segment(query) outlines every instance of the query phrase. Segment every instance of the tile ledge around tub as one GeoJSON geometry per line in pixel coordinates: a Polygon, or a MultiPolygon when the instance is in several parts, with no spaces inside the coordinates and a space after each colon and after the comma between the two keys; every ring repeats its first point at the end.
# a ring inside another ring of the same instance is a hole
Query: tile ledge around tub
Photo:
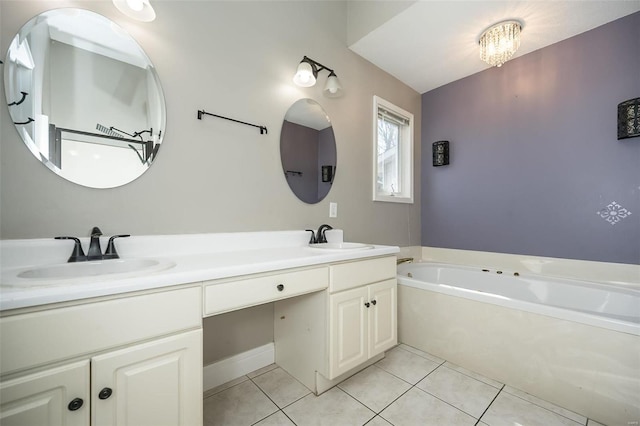
{"type": "MultiPolygon", "coordinates": [[[[593,261],[533,256],[501,253],[428,247],[421,247],[421,260],[435,262],[450,263],[496,269],[534,273],[541,275],[595,282],[640,289],[640,265],[624,264],[593,261]]],[[[401,254],[405,249],[410,249],[415,252],[415,248],[401,248],[401,254]]]]}

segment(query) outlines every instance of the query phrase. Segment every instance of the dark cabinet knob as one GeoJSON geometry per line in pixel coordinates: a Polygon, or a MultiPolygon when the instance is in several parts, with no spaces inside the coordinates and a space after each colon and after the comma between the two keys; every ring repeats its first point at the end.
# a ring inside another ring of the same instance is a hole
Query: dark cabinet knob
{"type": "Polygon", "coordinates": [[[284,285],[282,284],[278,284],[277,286],[277,290],[279,291],[283,291],[284,289],[284,285]]]}
{"type": "Polygon", "coordinates": [[[68,410],[73,411],[75,411],[79,409],[83,406],[83,399],[79,398],[74,398],[68,405],[68,410]]]}
{"type": "Polygon", "coordinates": [[[376,300],[372,300],[371,303],[372,305],[376,305],[377,303],[377,301],[376,300]]]}
{"type": "Polygon", "coordinates": [[[112,394],[112,389],[107,387],[105,387],[100,391],[98,395],[99,399],[104,400],[109,398],[112,394]]]}
{"type": "Polygon", "coordinates": [[[364,303],[365,307],[369,308],[370,307],[370,303],[368,302],[366,302],[364,303]]]}

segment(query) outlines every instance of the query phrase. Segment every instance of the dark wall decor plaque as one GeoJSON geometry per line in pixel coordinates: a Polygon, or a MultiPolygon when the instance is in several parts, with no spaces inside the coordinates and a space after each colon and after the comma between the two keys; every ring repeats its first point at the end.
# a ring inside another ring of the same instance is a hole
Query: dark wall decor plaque
{"type": "Polygon", "coordinates": [[[640,137],[640,97],[621,102],[618,106],[618,127],[617,125],[618,133],[617,140],[636,137],[640,137]]]}
{"type": "Polygon", "coordinates": [[[435,167],[447,165],[449,164],[449,141],[438,141],[433,143],[432,149],[433,161],[433,166],[435,167]]]}

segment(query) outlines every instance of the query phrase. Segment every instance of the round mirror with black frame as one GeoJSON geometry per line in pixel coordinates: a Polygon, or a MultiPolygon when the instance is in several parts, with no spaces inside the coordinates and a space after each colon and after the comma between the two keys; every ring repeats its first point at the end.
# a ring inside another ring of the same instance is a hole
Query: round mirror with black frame
{"type": "Polygon", "coordinates": [[[134,180],[148,169],[156,157],[164,135],[166,119],[165,101],[159,79],[152,63],[137,42],[124,30],[106,17],[83,9],[66,8],[51,10],[36,16],[24,25],[11,43],[4,62],[4,84],[10,116],[25,145],[39,161],[60,176],[74,183],[93,188],[109,188],[121,186],[134,180]]]}
{"type": "Polygon", "coordinates": [[[288,185],[296,196],[305,203],[314,204],[324,199],[330,191],[335,176],[337,157],[335,137],[330,119],[320,104],[311,99],[300,99],[293,104],[286,113],[282,127],[280,141],[280,151],[282,166],[288,185]]]}

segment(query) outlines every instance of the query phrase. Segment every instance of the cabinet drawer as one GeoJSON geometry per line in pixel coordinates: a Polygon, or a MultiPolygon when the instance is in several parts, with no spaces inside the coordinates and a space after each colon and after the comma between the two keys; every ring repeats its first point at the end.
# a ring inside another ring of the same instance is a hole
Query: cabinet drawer
{"type": "Polygon", "coordinates": [[[331,293],[348,289],[396,277],[396,256],[358,261],[330,266],[330,284],[329,289],[331,293]]]}
{"type": "Polygon", "coordinates": [[[328,268],[322,267],[313,269],[258,277],[218,283],[205,284],[204,291],[204,315],[208,316],[273,301],[328,288],[328,268]]]}
{"type": "Polygon", "coordinates": [[[0,318],[0,334],[2,338],[0,349],[0,372],[4,374],[77,356],[93,353],[147,339],[188,329],[201,327],[201,287],[191,287],[183,289],[103,301],[0,318]]]}

